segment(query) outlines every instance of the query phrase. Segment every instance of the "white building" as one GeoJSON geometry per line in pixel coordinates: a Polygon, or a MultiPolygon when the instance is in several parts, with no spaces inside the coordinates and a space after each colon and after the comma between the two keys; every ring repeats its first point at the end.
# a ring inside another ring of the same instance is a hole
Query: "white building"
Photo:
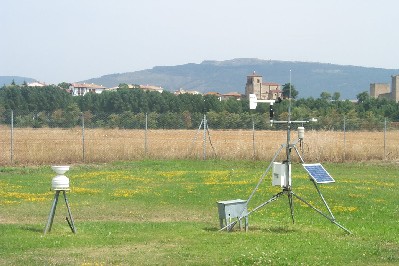
{"type": "Polygon", "coordinates": [[[42,87],[46,86],[46,84],[42,82],[34,81],[36,82],[27,83],[27,86],[30,87],[42,87]]]}
{"type": "Polygon", "coordinates": [[[173,93],[176,95],[183,94],[190,94],[195,95],[202,94],[198,91],[190,90],[185,90],[181,88],[173,93]]]}
{"type": "Polygon", "coordinates": [[[162,93],[164,89],[162,87],[151,85],[139,85],[139,88],[145,91],[155,91],[161,93],[162,93]]]}
{"type": "Polygon", "coordinates": [[[101,93],[107,88],[101,85],[92,84],[80,83],[72,83],[70,87],[69,88],[70,91],[73,96],[82,96],[89,92],[94,93],[100,94],[101,93]]]}

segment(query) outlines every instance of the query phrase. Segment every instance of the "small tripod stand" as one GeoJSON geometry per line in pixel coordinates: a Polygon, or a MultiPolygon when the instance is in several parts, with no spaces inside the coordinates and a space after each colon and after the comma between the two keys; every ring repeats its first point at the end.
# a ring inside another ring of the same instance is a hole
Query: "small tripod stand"
{"type": "Polygon", "coordinates": [[[44,234],[51,231],[51,229],[53,222],[57,205],[60,192],[62,192],[68,212],[68,217],[67,215],[66,220],[73,233],[76,233],[76,229],[69,205],[66,194],[66,190],[70,190],[68,189],[55,189],[55,194],[53,202],[49,216],[44,232],[44,234]]]}

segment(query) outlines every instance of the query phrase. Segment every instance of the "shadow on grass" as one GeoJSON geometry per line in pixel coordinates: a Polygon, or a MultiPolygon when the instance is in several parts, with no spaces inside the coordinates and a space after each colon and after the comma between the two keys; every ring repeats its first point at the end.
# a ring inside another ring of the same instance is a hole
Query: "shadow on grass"
{"type": "Polygon", "coordinates": [[[287,226],[272,226],[274,227],[261,228],[259,229],[260,231],[276,233],[283,234],[291,233],[299,231],[296,229],[290,228],[287,226]]]}
{"type": "Polygon", "coordinates": [[[43,233],[45,231],[43,230],[45,229],[31,226],[22,226],[21,229],[26,231],[37,232],[43,233]]]}
{"type": "Polygon", "coordinates": [[[202,229],[205,231],[212,232],[220,231],[219,230],[221,229],[217,227],[206,227],[202,229]]]}
{"type": "MultiPolygon", "coordinates": [[[[249,232],[265,232],[282,234],[286,234],[296,232],[298,232],[298,229],[290,228],[287,226],[277,226],[267,227],[253,226],[249,226],[248,231],[249,232]]],[[[220,231],[220,227],[207,227],[203,228],[204,231],[213,232],[220,231]]],[[[244,232],[245,234],[245,230],[243,227],[240,231],[239,227],[234,227],[233,230],[229,231],[230,233],[233,232],[244,232]]],[[[220,232],[227,232],[227,230],[224,230],[220,232]]]]}

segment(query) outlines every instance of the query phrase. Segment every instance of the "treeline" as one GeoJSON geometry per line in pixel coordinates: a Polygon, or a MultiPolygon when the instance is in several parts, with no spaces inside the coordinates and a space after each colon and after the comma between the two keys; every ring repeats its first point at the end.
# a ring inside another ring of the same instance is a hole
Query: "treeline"
{"type": "MultiPolygon", "coordinates": [[[[205,113],[209,127],[216,129],[250,129],[254,124],[257,129],[269,129],[269,106],[265,104],[259,104],[256,110],[249,110],[249,103],[247,99],[238,100],[232,99],[220,101],[216,96],[183,94],[177,95],[164,91],[164,93],[144,91],[140,89],[120,89],[116,91],[105,91],[101,94],[89,93],[84,96],[73,96],[64,89],[57,86],[33,87],[13,85],[0,88],[0,123],[9,124],[12,118],[16,127],[63,127],[68,128],[82,125],[84,123],[85,127],[130,128],[142,128],[146,127],[154,129],[193,129],[199,126],[205,113]]],[[[312,98],[292,100],[292,120],[303,120],[315,117],[319,121],[311,126],[315,129],[341,130],[343,126],[344,117],[346,122],[346,129],[351,130],[364,129],[369,130],[381,128],[385,119],[389,121],[399,121],[399,105],[391,100],[370,98],[367,93],[359,93],[357,102],[345,101],[339,101],[336,94],[332,97],[327,93],[322,93],[319,98],[312,98]]],[[[274,120],[287,120],[289,100],[284,100],[280,103],[274,105],[275,115],[274,120]]]]}

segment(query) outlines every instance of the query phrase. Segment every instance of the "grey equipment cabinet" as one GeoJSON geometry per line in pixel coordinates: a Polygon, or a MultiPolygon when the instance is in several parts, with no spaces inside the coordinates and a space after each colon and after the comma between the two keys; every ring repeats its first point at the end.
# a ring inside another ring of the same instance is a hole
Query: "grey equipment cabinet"
{"type": "Polygon", "coordinates": [[[238,219],[239,226],[240,230],[242,229],[241,220],[240,218],[245,217],[245,229],[247,232],[248,228],[248,217],[247,204],[246,206],[247,201],[246,200],[236,199],[237,200],[218,201],[217,203],[219,216],[220,226],[222,228],[226,227],[226,231],[231,231],[234,226],[235,222],[233,225],[232,223],[232,219],[238,219]],[[232,224],[229,226],[227,225],[232,224]]]}

